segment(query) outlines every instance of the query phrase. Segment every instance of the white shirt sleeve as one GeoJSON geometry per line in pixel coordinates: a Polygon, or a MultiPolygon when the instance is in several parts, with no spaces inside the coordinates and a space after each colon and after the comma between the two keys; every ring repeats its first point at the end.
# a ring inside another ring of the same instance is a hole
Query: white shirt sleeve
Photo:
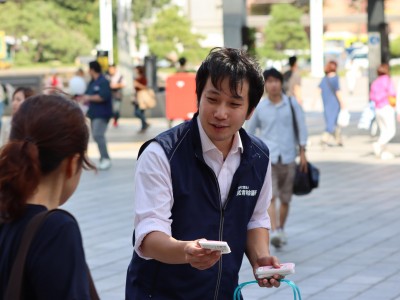
{"type": "Polygon", "coordinates": [[[146,235],[154,231],[159,231],[171,236],[171,211],[173,203],[172,183],[171,178],[170,165],[163,149],[157,142],[152,142],[140,156],[136,165],[134,181],[135,216],[134,220],[135,234],[135,250],[139,256],[145,259],[151,259],[147,257],[144,257],[141,251],[141,244],[146,235]]]}
{"type": "Polygon", "coordinates": [[[267,211],[271,202],[272,194],[272,190],[271,167],[271,161],[269,161],[268,169],[265,178],[264,183],[262,188],[256,205],[252,216],[248,224],[247,228],[248,230],[256,228],[265,228],[270,229],[271,227],[270,218],[267,211]]]}

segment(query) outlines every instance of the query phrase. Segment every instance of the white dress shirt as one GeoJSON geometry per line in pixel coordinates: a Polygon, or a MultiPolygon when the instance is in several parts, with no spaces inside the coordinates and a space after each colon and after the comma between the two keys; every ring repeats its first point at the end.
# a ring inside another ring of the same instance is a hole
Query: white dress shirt
{"type": "Polygon", "coordinates": [[[298,143],[302,146],[306,146],[308,136],[306,124],[303,111],[301,107],[296,100],[292,97],[292,103],[297,123],[299,142],[294,131],[293,117],[290,105],[289,99],[286,95],[282,94],[282,101],[276,104],[272,102],[267,98],[263,98],[257,106],[251,118],[246,123],[246,128],[248,133],[256,134],[258,129],[258,135],[263,142],[267,145],[270,151],[270,159],[272,164],[276,164],[280,159],[283,164],[289,164],[295,161],[298,153],[297,148],[298,143]]]}
{"type": "MultiPolygon", "coordinates": [[[[151,232],[155,231],[159,231],[171,236],[171,211],[174,201],[173,196],[171,175],[169,162],[163,149],[157,142],[152,142],[141,155],[137,163],[135,172],[134,183],[135,215],[134,223],[135,231],[135,250],[139,256],[145,259],[149,259],[148,257],[144,257],[140,249],[141,244],[145,236],[151,232]]],[[[239,133],[235,135],[232,147],[224,162],[222,152],[213,144],[204,131],[199,120],[197,118],[203,152],[204,160],[215,173],[220,187],[221,197],[223,204],[227,199],[233,176],[239,166],[241,155],[243,148],[239,133]]],[[[262,228],[270,229],[270,220],[267,212],[270,202],[272,194],[271,173],[271,162],[269,162],[267,174],[252,216],[248,224],[247,229],[262,228]]]]}

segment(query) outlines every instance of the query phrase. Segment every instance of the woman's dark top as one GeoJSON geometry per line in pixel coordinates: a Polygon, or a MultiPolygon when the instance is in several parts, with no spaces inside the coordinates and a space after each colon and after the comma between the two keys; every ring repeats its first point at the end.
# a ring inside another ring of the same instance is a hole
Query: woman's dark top
{"type": "MultiPolygon", "coordinates": [[[[55,299],[59,300],[66,299],[90,299],[88,276],[81,236],[78,225],[75,220],[65,213],[57,212],[50,215],[41,226],[38,230],[35,237],[32,242],[26,259],[25,270],[26,279],[24,286],[24,291],[25,299],[55,299]]],[[[12,266],[14,262],[25,228],[32,217],[41,212],[46,210],[46,207],[39,205],[34,205],[28,204],[24,216],[12,222],[0,225],[0,300],[3,300],[5,290],[7,286],[12,266]]]]}

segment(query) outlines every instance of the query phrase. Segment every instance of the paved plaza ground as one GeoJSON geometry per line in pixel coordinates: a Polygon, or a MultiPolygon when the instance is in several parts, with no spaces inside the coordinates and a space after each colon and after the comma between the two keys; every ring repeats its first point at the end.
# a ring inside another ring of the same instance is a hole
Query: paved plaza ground
{"type": "MultiPolygon", "coordinates": [[[[287,278],[296,282],[300,289],[304,300],[400,300],[400,137],[400,133],[389,147],[397,156],[394,160],[380,161],[373,156],[371,144],[373,140],[366,131],[357,129],[359,114],[367,99],[365,94],[349,95],[352,123],[344,132],[344,148],[320,148],[319,137],[323,130],[323,119],[319,100],[311,88],[315,89],[315,81],[303,83],[311,86],[303,92],[307,97],[305,106],[310,138],[307,156],[321,171],[320,187],[307,196],[294,197],[287,226],[288,244],[279,251],[272,249],[272,253],[278,256],[281,262],[295,262],[297,273],[287,278]]],[[[64,207],[76,215],[82,231],[86,256],[102,300],[123,300],[126,270],[132,255],[133,211],[134,204],[133,191],[133,176],[138,148],[145,140],[166,129],[168,122],[164,119],[150,119],[151,126],[146,134],[138,136],[139,121],[135,119],[122,119],[119,129],[110,127],[107,133],[113,165],[109,171],[84,173],[78,190],[64,207]]],[[[243,289],[244,299],[294,299],[291,291],[286,285],[278,289],[262,289],[254,286],[243,289]]],[[[240,273],[240,282],[253,280],[252,270],[245,258],[240,273]]],[[[96,162],[98,156],[96,145],[90,143],[89,156],[96,162]]]]}

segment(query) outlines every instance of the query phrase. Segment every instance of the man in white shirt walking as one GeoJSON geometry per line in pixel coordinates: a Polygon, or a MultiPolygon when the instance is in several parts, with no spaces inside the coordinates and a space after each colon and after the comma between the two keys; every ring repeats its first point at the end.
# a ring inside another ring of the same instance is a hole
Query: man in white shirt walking
{"type": "Polygon", "coordinates": [[[270,69],[263,72],[265,83],[265,91],[267,95],[259,104],[250,120],[246,123],[247,132],[254,134],[259,130],[258,135],[270,150],[270,158],[272,165],[272,177],[273,195],[268,212],[271,219],[271,244],[278,248],[285,244],[287,240],[284,228],[289,212],[289,206],[291,199],[296,166],[295,162],[298,152],[300,157],[300,165],[303,171],[307,171],[307,162],[305,152],[305,148],[307,141],[307,130],[302,109],[294,97],[287,97],[282,91],[283,75],[275,69],[270,69]],[[280,207],[277,209],[276,199],[280,198],[280,207]],[[294,121],[297,123],[298,133],[295,132],[294,121]]]}

